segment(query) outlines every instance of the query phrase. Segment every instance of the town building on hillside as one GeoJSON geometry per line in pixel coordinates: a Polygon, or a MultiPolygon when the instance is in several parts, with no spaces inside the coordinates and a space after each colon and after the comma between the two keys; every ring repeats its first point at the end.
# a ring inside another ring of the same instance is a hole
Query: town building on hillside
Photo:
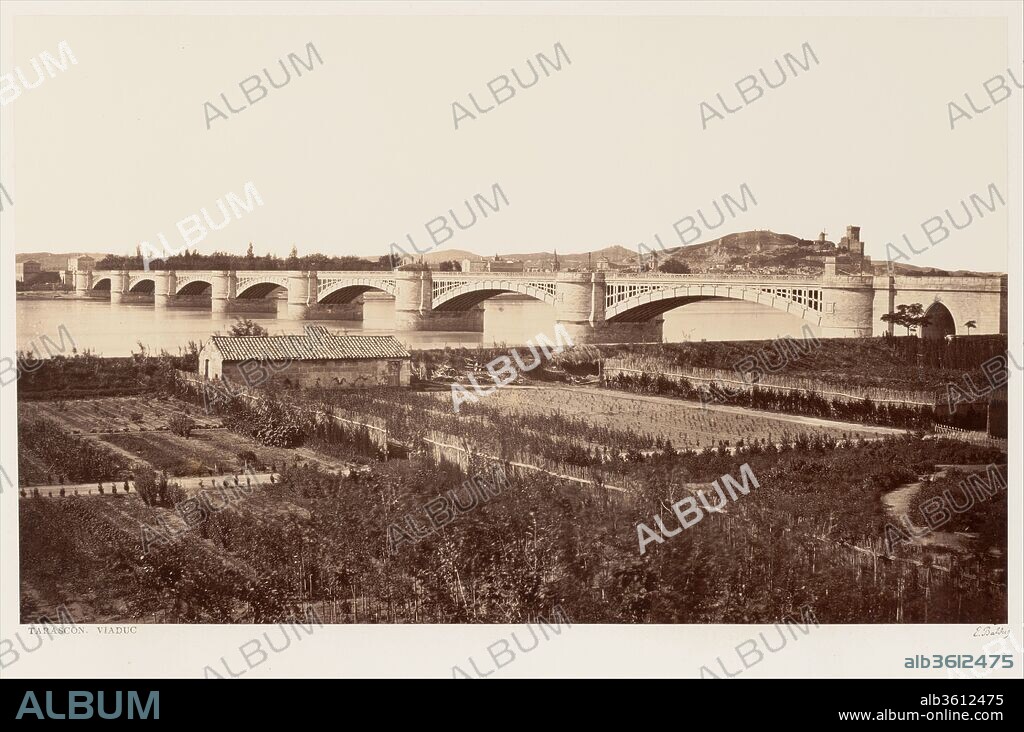
{"type": "Polygon", "coordinates": [[[306,325],[304,335],[256,336],[212,336],[201,354],[200,374],[207,379],[221,379],[236,385],[252,384],[254,375],[264,369],[288,385],[355,388],[387,386],[409,386],[411,378],[411,355],[394,336],[360,336],[338,335],[319,325],[306,325]]]}
{"type": "Polygon", "coordinates": [[[75,283],[75,273],[91,271],[95,269],[95,258],[88,255],[70,256],[67,261],[66,269],[60,273],[61,282],[68,286],[73,287],[75,283]]]}
{"type": "Polygon", "coordinates": [[[34,275],[38,275],[41,271],[41,266],[39,262],[32,260],[16,263],[16,281],[25,283],[24,282],[32,280],[34,275]]]}
{"type": "Polygon", "coordinates": [[[525,271],[525,267],[523,262],[519,260],[503,260],[496,253],[492,259],[472,260],[468,259],[462,260],[462,273],[497,272],[513,273],[525,271]]]}
{"type": "Polygon", "coordinates": [[[91,271],[95,269],[95,258],[88,255],[81,255],[79,256],[69,257],[67,261],[67,270],[71,272],[84,271],[91,271]]]}

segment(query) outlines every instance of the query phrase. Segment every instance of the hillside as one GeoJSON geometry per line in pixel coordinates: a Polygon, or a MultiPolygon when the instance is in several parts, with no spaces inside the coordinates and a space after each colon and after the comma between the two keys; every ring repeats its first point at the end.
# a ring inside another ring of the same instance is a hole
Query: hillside
{"type": "Polygon", "coordinates": [[[820,271],[823,267],[823,257],[836,254],[834,243],[826,242],[824,246],[815,241],[802,239],[788,234],[780,234],[766,230],[733,233],[708,242],[669,250],[669,259],[685,263],[694,271],[737,268],[745,270],[811,272],[820,271]]]}
{"type": "MultiPolygon", "coordinates": [[[[668,259],[686,263],[694,271],[735,268],[766,273],[820,273],[823,268],[823,259],[828,256],[836,256],[839,270],[857,271],[856,267],[833,242],[827,241],[822,245],[818,241],[803,239],[787,234],[780,234],[766,230],[732,233],[712,241],[688,246],[668,249],[668,259]]],[[[966,270],[951,271],[897,262],[892,265],[893,274],[908,276],[965,276],[991,274],[966,270]]],[[[888,262],[872,261],[872,274],[885,275],[888,271],[888,262]]]]}

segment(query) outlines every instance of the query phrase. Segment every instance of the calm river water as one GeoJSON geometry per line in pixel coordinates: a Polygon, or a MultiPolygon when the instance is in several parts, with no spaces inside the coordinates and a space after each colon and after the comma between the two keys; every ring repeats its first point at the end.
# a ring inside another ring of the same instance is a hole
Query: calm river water
{"type": "MultiPolygon", "coordinates": [[[[238,315],[214,314],[207,310],[157,309],[151,304],[124,304],[112,307],[107,301],[63,300],[18,300],[17,305],[17,350],[33,350],[40,356],[48,355],[41,348],[40,336],[46,335],[59,345],[59,327],[65,324],[79,352],[88,349],[101,356],[126,356],[141,343],[153,352],[164,350],[176,355],[191,340],[202,342],[215,333],[226,334],[238,315]]],[[[803,320],[756,304],[739,301],[711,301],[687,305],[665,314],[664,341],[741,340],[773,338],[784,334],[800,339],[803,320]]],[[[485,302],[484,333],[438,332],[399,332],[394,335],[413,348],[453,346],[521,345],[541,332],[551,334],[554,323],[554,306],[534,301],[497,299],[485,302]]],[[[394,308],[392,300],[368,300],[364,307],[364,321],[289,321],[266,314],[243,314],[260,323],[272,334],[301,334],[304,323],[320,322],[336,332],[389,334],[394,308]]]]}

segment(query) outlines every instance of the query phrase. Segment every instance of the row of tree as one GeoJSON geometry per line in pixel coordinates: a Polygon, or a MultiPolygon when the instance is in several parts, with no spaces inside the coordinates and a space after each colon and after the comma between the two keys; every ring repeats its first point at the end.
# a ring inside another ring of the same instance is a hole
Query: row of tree
{"type": "Polygon", "coordinates": [[[182,253],[145,262],[140,250],[133,256],[108,255],[96,263],[96,268],[101,270],[142,269],[147,265],[149,269],[160,270],[336,270],[352,271],[393,269],[393,255],[384,255],[376,259],[351,256],[330,257],[320,254],[299,256],[297,248],[293,246],[289,255],[283,258],[273,254],[256,255],[250,242],[247,254],[239,255],[224,252],[200,253],[195,250],[187,250],[182,253]]]}
{"type": "MultiPolygon", "coordinates": [[[[239,271],[262,270],[342,271],[379,271],[426,268],[425,264],[402,259],[399,254],[385,254],[375,259],[355,256],[329,256],[318,254],[299,256],[295,246],[285,259],[272,254],[256,255],[250,242],[246,255],[238,255],[222,252],[203,254],[193,250],[162,258],[146,260],[138,248],[134,256],[107,255],[95,264],[98,270],[137,270],[147,268],[154,270],[232,270],[239,271]]],[[[456,260],[446,260],[438,264],[439,271],[461,271],[461,264],[456,260]]]]}

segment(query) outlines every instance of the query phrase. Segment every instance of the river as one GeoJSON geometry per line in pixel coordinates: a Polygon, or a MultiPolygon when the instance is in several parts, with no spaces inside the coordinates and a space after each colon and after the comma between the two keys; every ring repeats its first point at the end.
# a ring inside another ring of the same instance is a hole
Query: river
{"type": "MultiPolygon", "coordinates": [[[[213,313],[209,310],[168,308],[158,310],[151,304],[136,303],[113,306],[108,302],[71,299],[16,301],[17,350],[33,349],[37,356],[47,356],[39,341],[44,334],[59,345],[59,328],[64,324],[79,353],[87,349],[100,356],[127,356],[142,344],[152,352],[178,353],[191,341],[202,342],[215,333],[226,334],[238,315],[213,313]]],[[[786,335],[801,339],[804,320],[755,304],[742,301],[707,301],[687,305],[665,314],[664,341],[669,342],[712,340],[757,340],[786,335]]],[[[394,334],[412,348],[494,345],[522,345],[542,332],[551,334],[554,323],[554,306],[536,301],[498,298],[485,302],[484,332],[401,332],[394,334]]],[[[300,334],[305,323],[320,323],[337,332],[389,334],[394,310],[393,300],[371,299],[364,306],[364,321],[295,321],[279,319],[270,314],[242,314],[264,326],[272,334],[300,334]]]]}

